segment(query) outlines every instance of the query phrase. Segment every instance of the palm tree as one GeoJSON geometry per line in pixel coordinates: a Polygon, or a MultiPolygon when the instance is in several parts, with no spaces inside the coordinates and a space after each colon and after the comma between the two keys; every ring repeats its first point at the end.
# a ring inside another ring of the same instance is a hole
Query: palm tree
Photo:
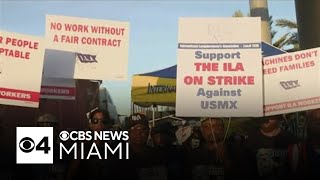
{"type": "Polygon", "coordinates": [[[268,43],[272,43],[271,34],[271,27],[269,21],[270,16],[269,15],[268,4],[268,0],[249,0],[250,14],[250,16],[257,17],[261,17],[261,36],[262,40],[268,43]]]}
{"type": "MultiPolygon", "coordinates": [[[[283,19],[279,19],[274,22],[273,17],[269,15],[270,30],[271,34],[271,38],[274,46],[284,50],[288,52],[291,52],[299,50],[299,46],[297,28],[297,23],[289,20],[283,19]],[[276,27],[282,28],[287,30],[287,32],[278,38],[277,37],[277,40],[275,35],[280,32],[274,29],[276,27]]],[[[246,15],[240,10],[238,10],[233,13],[232,17],[243,17],[250,16],[250,14],[246,15]]]]}
{"type": "Polygon", "coordinates": [[[284,28],[288,31],[283,35],[276,41],[274,43],[275,46],[283,49],[286,47],[290,46],[290,48],[286,49],[285,50],[290,52],[299,50],[299,45],[297,27],[297,23],[289,20],[284,19],[280,19],[276,20],[276,25],[277,27],[284,28]]]}

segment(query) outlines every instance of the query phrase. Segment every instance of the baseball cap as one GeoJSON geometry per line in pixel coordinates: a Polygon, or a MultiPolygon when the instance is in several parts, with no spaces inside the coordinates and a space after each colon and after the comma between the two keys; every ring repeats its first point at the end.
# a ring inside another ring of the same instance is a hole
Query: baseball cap
{"type": "Polygon", "coordinates": [[[167,122],[159,124],[152,128],[151,133],[151,134],[155,134],[159,133],[166,134],[170,135],[173,128],[173,127],[170,122],[167,122]]]}
{"type": "Polygon", "coordinates": [[[145,115],[141,113],[135,113],[131,115],[128,118],[128,128],[130,128],[136,125],[136,124],[140,124],[146,126],[148,129],[149,127],[149,120],[146,115],[145,115]]]}
{"type": "Polygon", "coordinates": [[[45,114],[41,116],[40,115],[36,122],[39,123],[58,123],[58,121],[56,117],[54,115],[50,114],[45,114]]]}

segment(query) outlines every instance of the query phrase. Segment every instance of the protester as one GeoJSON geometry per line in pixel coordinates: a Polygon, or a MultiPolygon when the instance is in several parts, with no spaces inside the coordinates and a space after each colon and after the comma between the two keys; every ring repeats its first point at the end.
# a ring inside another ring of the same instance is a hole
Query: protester
{"type": "Polygon", "coordinates": [[[253,133],[248,135],[247,145],[249,152],[250,156],[251,164],[254,170],[253,172],[257,179],[266,180],[285,179],[294,178],[294,173],[293,162],[289,156],[292,148],[297,142],[294,136],[288,132],[281,129],[280,124],[283,119],[282,115],[275,115],[262,118],[260,124],[259,130],[253,133]]]}
{"type": "Polygon", "coordinates": [[[156,125],[156,126],[151,129],[151,135],[153,142],[154,146],[160,148],[166,148],[172,144],[175,140],[175,136],[173,126],[169,123],[171,122],[164,122],[166,123],[161,123],[156,125]]]}
{"type": "Polygon", "coordinates": [[[162,123],[156,124],[156,126],[152,128],[151,132],[151,136],[153,140],[154,148],[161,152],[165,154],[166,164],[166,165],[168,172],[168,178],[169,180],[174,179],[181,179],[182,168],[182,154],[181,152],[182,148],[173,143],[177,141],[175,135],[175,129],[171,123],[169,122],[166,122],[162,123]]]}
{"type": "Polygon", "coordinates": [[[320,166],[320,109],[314,109],[316,110],[312,110],[309,114],[309,118],[308,133],[309,141],[308,143],[310,148],[309,153],[310,151],[309,156],[310,166],[311,172],[309,173],[313,179],[319,179],[320,177],[320,170],[319,172],[320,166]]]}
{"type": "Polygon", "coordinates": [[[205,118],[201,123],[201,133],[203,137],[204,141],[200,143],[200,147],[194,150],[190,153],[186,155],[185,167],[184,172],[184,179],[193,179],[191,180],[204,179],[216,180],[225,179],[233,179],[241,175],[243,177],[248,177],[249,170],[246,169],[247,166],[244,163],[243,159],[242,151],[240,146],[235,146],[225,141],[226,137],[223,120],[216,118],[205,118]],[[237,151],[233,150],[237,149],[237,151]]]}
{"type": "MultiPolygon", "coordinates": [[[[114,171],[116,165],[113,164],[114,161],[111,155],[107,160],[101,159],[97,156],[90,156],[90,158],[81,160],[79,159],[72,160],[67,174],[67,179],[106,179],[110,179],[114,178],[116,171],[114,171]]],[[[87,113],[87,117],[89,121],[89,130],[92,132],[98,132],[112,129],[112,123],[105,114],[105,112],[98,108],[96,108],[87,113]]],[[[105,149],[104,144],[106,142],[98,139],[97,140],[87,141],[84,142],[85,152],[84,154],[88,154],[89,150],[94,143],[102,154],[104,154],[105,149]]]]}
{"type": "Polygon", "coordinates": [[[320,170],[319,172],[320,166],[320,109],[315,109],[307,112],[308,125],[307,132],[307,141],[301,143],[297,146],[295,155],[299,154],[298,155],[296,159],[297,163],[298,176],[299,178],[312,179],[319,179],[320,177],[320,170]]]}
{"type": "Polygon", "coordinates": [[[15,174],[13,179],[23,179],[44,180],[63,180],[65,179],[65,175],[67,170],[68,160],[67,158],[63,159],[59,159],[59,123],[58,119],[53,115],[48,113],[40,116],[36,119],[35,124],[36,127],[52,127],[53,129],[53,164],[20,164],[16,166],[15,174]]]}
{"type": "Polygon", "coordinates": [[[130,159],[126,162],[130,162],[127,165],[126,172],[133,175],[129,179],[148,180],[167,180],[167,172],[165,154],[158,150],[147,146],[147,142],[149,135],[149,120],[144,114],[138,113],[133,113],[128,119],[129,142],[130,148],[130,159]]]}

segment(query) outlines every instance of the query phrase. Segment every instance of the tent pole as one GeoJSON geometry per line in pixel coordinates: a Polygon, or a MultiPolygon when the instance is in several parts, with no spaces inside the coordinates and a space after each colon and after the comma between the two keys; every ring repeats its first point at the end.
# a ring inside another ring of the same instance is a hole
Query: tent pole
{"type": "Polygon", "coordinates": [[[155,109],[156,105],[152,105],[152,109],[153,115],[152,114],[153,118],[152,123],[152,127],[155,127],[155,109]]]}
{"type": "Polygon", "coordinates": [[[135,103],[131,102],[131,110],[130,114],[133,114],[134,112],[134,104],[135,103]]]}

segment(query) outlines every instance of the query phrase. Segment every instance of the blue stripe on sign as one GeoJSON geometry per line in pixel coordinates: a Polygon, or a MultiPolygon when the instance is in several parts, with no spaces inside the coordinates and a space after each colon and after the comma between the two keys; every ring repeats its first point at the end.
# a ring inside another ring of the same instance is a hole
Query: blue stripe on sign
{"type": "Polygon", "coordinates": [[[261,43],[179,43],[178,45],[178,49],[260,49],[261,47],[261,43]]]}

